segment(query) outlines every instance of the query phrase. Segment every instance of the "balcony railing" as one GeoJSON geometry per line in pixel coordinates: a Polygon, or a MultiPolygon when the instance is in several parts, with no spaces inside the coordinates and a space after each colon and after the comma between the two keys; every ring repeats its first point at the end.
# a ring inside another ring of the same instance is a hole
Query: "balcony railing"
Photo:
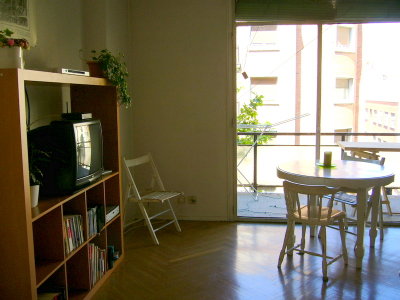
{"type": "MultiPolygon", "coordinates": [[[[241,163],[238,167],[238,176],[239,186],[247,187],[251,187],[257,190],[281,186],[281,180],[276,177],[276,166],[281,162],[292,159],[315,159],[316,145],[311,143],[312,137],[316,137],[316,133],[289,133],[267,132],[265,135],[278,137],[291,136],[295,138],[292,144],[280,144],[273,141],[264,145],[259,145],[256,139],[260,136],[260,132],[238,132],[237,136],[253,136],[254,146],[248,145],[238,145],[238,154],[237,161],[241,163]],[[308,143],[300,143],[301,138],[306,139],[308,143]]],[[[362,133],[336,132],[334,133],[321,133],[321,138],[320,153],[327,151],[332,151],[333,155],[333,159],[340,159],[342,150],[337,146],[336,141],[369,141],[376,140],[377,137],[384,139],[400,137],[400,133],[362,133]]],[[[386,159],[385,165],[390,167],[392,165],[394,171],[398,170],[396,164],[398,161],[400,153],[391,152],[393,153],[381,153],[386,159]]],[[[395,176],[396,181],[400,181],[399,176],[395,176]]],[[[393,185],[400,186],[400,184],[393,183],[393,185]]]]}

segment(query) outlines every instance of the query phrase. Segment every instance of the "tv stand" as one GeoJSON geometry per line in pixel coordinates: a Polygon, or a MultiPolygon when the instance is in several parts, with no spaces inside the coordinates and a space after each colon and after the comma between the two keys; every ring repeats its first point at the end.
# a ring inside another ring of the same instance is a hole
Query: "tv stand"
{"type": "Polygon", "coordinates": [[[106,79],[19,69],[0,69],[0,102],[2,109],[0,116],[0,135],[1,139],[0,172],[1,179],[0,188],[0,209],[3,213],[0,222],[0,262],[2,268],[0,275],[0,287],[1,299],[36,299],[41,291],[58,291],[64,294],[67,299],[89,299],[122,261],[124,257],[123,227],[121,213],[116,214],[109,220],[105,221],[106,207],[119,206],[122,210],[121,201],[120,146],[119,133],[119,108],[115,86],[110,85],[106,79]],[[114,171],[103,175],[100,179],[73,194],[59,197],[40,197],[38,206],[32,209],[30,202],[30,194],[26,128],[25,87],[30,85],[55,86],[64,87],[68,85],[70,89],[72,112],[91,112],[94,118],[102,120],[104,155],[103,162],[105,169],[114,171]],[[69,241],[66,237],[68,227],[79,223],[67,223],[69,218],[82,221],[83,240],[70,248],[69,241]],[[95,207],[100,211],[99,218],[104,221],[97,233],[90,235],[91,219],[88,212],[95,207]],[[93,253],[104,254],[107,267],[102,271],[92,271],[93,253]],[[118,260],[109,260],[107,256],[108,248],[120,254],[118,260]]]}

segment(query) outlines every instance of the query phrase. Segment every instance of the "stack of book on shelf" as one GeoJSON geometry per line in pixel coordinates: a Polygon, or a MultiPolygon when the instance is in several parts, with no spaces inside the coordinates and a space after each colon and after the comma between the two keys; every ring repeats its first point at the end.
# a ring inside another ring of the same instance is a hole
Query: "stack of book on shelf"
{"type": "Polygon", "coordinates": [[[89,209],[88,209],[87,213],[89,228],[89,237],[90,237],[100,232],[101,230],[104,226],[105,221],[104,210],[104,206],[95,206],[89,209]]]}
{"type": "Polygon", "coordinates": [[[89,243],[88,245],[89,249],[89,271],[90,281],[92,285],[92,286],[105,274],[106,270],[106,251],[105,249],[101,249],[93,243],[89,243]]]}
{"type": "Polygon", "coordinates": [[[83,232],[82,225],[82,216],[80,215],[64,215],[64,239],[66,254],[70,253],[72,251],[84,242],[83,232]]]}

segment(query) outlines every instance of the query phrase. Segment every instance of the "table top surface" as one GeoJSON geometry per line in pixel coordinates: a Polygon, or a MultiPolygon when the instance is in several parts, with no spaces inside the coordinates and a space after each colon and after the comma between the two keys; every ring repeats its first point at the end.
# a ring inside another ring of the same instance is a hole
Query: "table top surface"
{"type": "Polygon", "coordinates": [[[387,152],[400,152],[400,143],[367,142],[354,142],[338,141],[337,143],[343,150],[348,151],[363,151],[380,152],[378,151],[387,152]]]}
{"type": "Polygon", "coordinates": [[[329,168],[317,165],[313,160],[300,160],[298,161],[290,161],[280,164],[277,168],[277,174],[279,178],[288,180],[304,184],[309,184],[333,186],[353,188],[367,188],[375,186],[384,186],[394,181],[394,174],[390,169],[377,164],[355,161],[336,160],[331,163],[336,166],[329,168]]]}

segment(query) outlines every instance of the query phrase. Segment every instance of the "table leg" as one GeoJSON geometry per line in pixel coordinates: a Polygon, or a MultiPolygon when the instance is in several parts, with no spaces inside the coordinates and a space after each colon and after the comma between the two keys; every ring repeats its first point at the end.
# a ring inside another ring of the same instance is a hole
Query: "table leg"
{"type": "Polygon", "coordinates": [[[377,234],[377,224],[379,208],[380,200],[380,187],[374,187],[372,191],[371,200],[371,227],[369,232],[370,240],[370,247],[374,247],[377,234]]]}
{"type": "Polygon", "coordinates": [[[355,248],[356,262],[356,267],[358,268],[362,268],[362,262],[364,254],[364,234],[366,218],[366,210],[367,198],[368,194],[367,193],[367,189],[361,189],[357,191],[357,239],[355,248]]]}

